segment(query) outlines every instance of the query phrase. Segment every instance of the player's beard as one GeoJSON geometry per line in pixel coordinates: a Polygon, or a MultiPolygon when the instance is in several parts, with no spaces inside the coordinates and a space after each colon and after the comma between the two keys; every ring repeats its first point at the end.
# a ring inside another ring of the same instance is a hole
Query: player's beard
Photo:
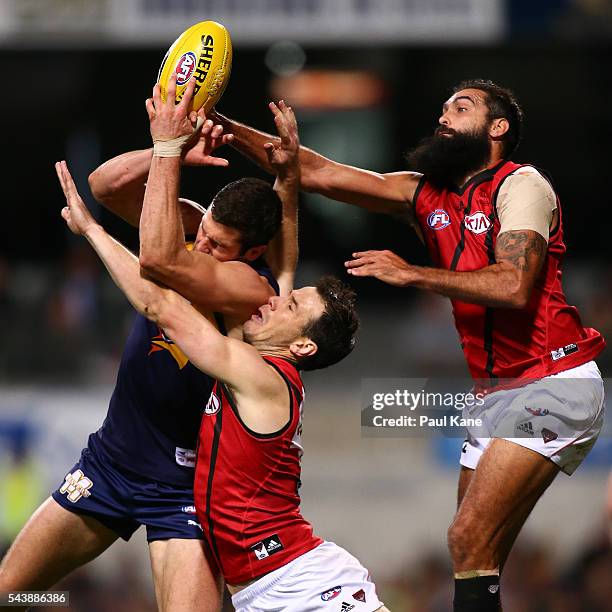
{"type": "Polygon", "coordinates": [[[442,127],[437,129],[435,134],[420,141],[418,145],[406,155],[408,169],[424,174],[428,180],[435,185],[443,188],[460,186],[466,178],[487,165],[490,157],[490,148],[486,124],[480,129],[468,132],[458,132],[449,128],[442,127]],[[446,132],[453,135],[449,137],[441,134],[446,132]]]}

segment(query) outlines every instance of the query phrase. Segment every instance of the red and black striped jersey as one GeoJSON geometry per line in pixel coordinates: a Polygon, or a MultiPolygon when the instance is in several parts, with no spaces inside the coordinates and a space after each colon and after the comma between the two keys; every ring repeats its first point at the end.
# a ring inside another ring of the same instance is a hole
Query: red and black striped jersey
{"type": "Polygon", "coordinates": [[[265,361],[279,373],[287,385],[290,414],[288,422],[280,431],[270,434],[259,434],[248,428],[242,421],[233,397],[226,386],[217,381],[203,416],[200,432],[194,491],[197,514],[211,550],[227,583],[241,584],[275,570],[319,545],[323,541],[313,535],[312,526],[301,516],[299,493],[302,449],[301,440],[302,409],[304,390],[299,373],[293,365],[284,359],[265,356],[265,361]]]}
{"type": "MultiPolygon", "coordinates": [[[[138,313],[125,346],[107,416],[101,428],[90,436],[89,444],[97,454],[131,472],[155,481],[182,487],[192,487],[194,478],[195,452],[203,410],[215,381],[190,363],[177,345],[172,342],[158,326],[138,313]]],[[[278,285],[265,261],[260,259],[250,264],[256,272],[267,279],[278,294],[278,285]]],[[[223,316],[205,315],[224,333],[223,316]]]]}
{"type": "MultiPolygon", "coordinates": [[[[539,378],[581,365],[595,358],[605,348],[605,342],[598,330],[583,327],[577,309],[567,303],[562,287],[562,261],[566,249],[563,239],[563,227],[560,204],[557,197],[558,223],[551,231],[545,261],[525,309],[492,308],[452,299],[455,322],[469,369],[474,379],[519,378],[539,378]]],[[[469,271],[481,269],[495,263],[495,248],[500,226],[496,211],[497,196],[504,180],[522,165],[506,161],[476,175],[459,190],[437,188],[423,177],[414,196],[415,213],[424,235],[427,247],[435,265],[448,270],[469,271]]]]}

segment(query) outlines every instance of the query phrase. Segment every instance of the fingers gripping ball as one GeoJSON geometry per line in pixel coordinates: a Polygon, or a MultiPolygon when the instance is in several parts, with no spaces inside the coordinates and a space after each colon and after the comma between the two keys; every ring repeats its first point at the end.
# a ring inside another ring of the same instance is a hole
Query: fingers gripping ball
{"type": "Polygon", "coordinates": [[[183,96],[188,82],[192,79],[196,80],[192,108],[196,111],[203,107],[206,114],[219,101],[229,80],[232,61],[232,46],[229,33],[223,25],[213,21],[205,21],[193,25],[180,35],[167,52],[160,67],[157,80],[160,85],[162,100],[166,101],[168,82],[174,71],[177,75],[176,102],[180,102],[183,96]]]}

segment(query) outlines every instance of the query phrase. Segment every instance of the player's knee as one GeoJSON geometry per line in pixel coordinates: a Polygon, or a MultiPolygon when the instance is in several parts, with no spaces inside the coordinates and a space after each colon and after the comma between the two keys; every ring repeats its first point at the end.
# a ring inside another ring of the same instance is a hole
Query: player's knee
{"type": "Polygon", "coordinates": [[[461,571],[473,569],[487,570],[499,566],[499,555],[495,543],[488,538],[486,533],[481,532],[478,527],[463,523],[455,522],[448,528],[448,547],[455,571],[461,571]]]}
{"type": "Polygon", "coordinates": [[[449,528],[447,534],[447,538],[449,550],[454,565],[462,567],[468,565],[484,569],[487,564],[493,562],[493,552],[490,548],[491,542],[482,535],[484,535],[477,525],[473,525],[470,521],[458,520],[456,519],[449,528]]]}
{"type": "Polygon", "coordinates": [[[450,554],[454,563],[459,563],[465,560],[467,548],[466,547],[466,533],[462,526],[455,520],[450,526],[447,532],[447,541],[450,554]]]}

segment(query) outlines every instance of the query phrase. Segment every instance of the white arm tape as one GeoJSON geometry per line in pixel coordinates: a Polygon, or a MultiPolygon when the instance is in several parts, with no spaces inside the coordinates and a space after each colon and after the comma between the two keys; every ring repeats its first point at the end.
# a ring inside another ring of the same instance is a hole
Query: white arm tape
{"type": "Polygon", "coordinates": [[[177,157],[181,156],[183,147],[192,136],[202,125],[204,121],[200,116],[198,116],[196,125],[192,133],[174,138],[169,140],[160,140],[154,141],[153,152],[153,156],[164,157],[177,157]]]}

